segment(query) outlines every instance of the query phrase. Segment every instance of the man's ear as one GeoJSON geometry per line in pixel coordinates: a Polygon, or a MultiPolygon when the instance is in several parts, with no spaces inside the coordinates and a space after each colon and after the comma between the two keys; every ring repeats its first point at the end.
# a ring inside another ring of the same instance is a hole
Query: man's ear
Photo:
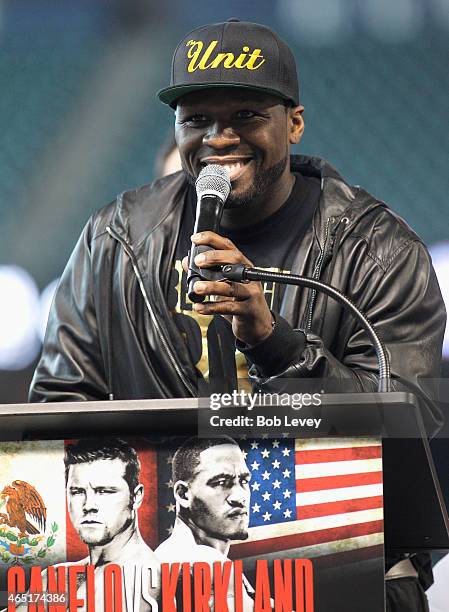
{"type": "Polygon", "coordinates": [[[189,485],[186,481],[178,480],[174,485],[174,496],[177,503],[183,508],[189,508],[191,504],[191,494],[189,485]]]}
{"type": "Polygon", "coordinates": [[[300,105],[299,106],[288,108],[287,110],[289,122],[289,140],[290,144],[297,144],[301,140],[304,130],[304,120],[302,114],[304,110],[304,106],[300,105]]]}
{"type": "Polygon", "coordinates": [[[137,510],[141,505],[143,501],[144,493],[144,485],[142,484],[138,484],[134,490],[133,497],[133,509],[137,510]]]}

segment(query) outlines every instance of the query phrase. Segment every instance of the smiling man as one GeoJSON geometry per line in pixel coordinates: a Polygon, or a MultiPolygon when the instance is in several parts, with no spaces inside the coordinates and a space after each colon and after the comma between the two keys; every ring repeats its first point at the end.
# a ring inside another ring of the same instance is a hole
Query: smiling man
{"type": "Polygon", "coordinates": [[[298,142],[303,132],[302,106],[293,107],[272,95],[262,92],[233,89],[226,91],[226,105],[223,104],[223,90],[216,89],[206,92],[196,92],[185,95],[177,102],[175,130],[178,147],[185,161],[184,168],[192,181],[203,167],[208,164],[220,164],[227,168],[232,185],[232,190],[227,200],[223,226],[229,225],[236,216],[231,210],[237,208],[251,220],[251,225],[257,223],[273,213],[284,204],[291,192],[296,179],[290,170],[289,155],[290,145],[298,142]],[[219,124],[225,126],[222,131],[219,124]]]}
{"type": "MultiPolygon", "coordinates": [[[[258,390],[270,392],[279,380],[330,379],[353,391],[377,391],[378,375],[376,356],[367,337],[352,317],[327,296],[303,288],[215,281],[197,281],[195,291],[208,299],[203,303],[189,303],[182,262],[193,242],[213,247],[195,261],[200,268],[237,262],[321,279],[345,293],[367,314],[381,336],[391,360],[394,389],[410,383],[420,392],[431,394],[430,379],[438,379],[445,322],[444,306],[428,252],[419,237],[383,203],[358,186],[351,186],[327,161],[315,157],[290,155],[291,146],[300,142],[304,128],[295,61],[289,46],[267,26],[234,20],[203,26],[188,33],[178,45],[173,56],[170,85],[159,92],[159,98],[175,111],[175,133],[183,170],[146,186],[125,192],[90,218],[62,277],[51,309],[43,353],[35,374],[30,395],[31,401],[64,401],[145,398],[196,397],[206,380],[210,392],[233,391],[244,378],[258,390]],[[207,232],[192,237],[196,211],[194,182],[203,167],[214,162],[228,168],[232,190],[227,200],[219,233],[207,232]]],[[[396,576],[409,578],[411,597],[432,581],[422,556],[387,558],[387,571],[401,563],[389,576],[387,591],[391,594],[400,582],[396,576]]],[[[434,432],[442,422],[438,410],[426,407],[422,414],[429,432],[434,432]]],[[[413,609],[400,604],[402,592],[390,610],[413,609]]]]}

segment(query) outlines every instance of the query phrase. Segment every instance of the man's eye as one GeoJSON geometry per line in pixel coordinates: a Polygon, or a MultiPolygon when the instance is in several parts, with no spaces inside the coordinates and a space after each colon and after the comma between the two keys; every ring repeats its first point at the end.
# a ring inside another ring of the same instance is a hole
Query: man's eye
{"type": "Polygon", "coordinates": [[[240,479],[240,481],[241,485],[245,486],[249,484],[249,478],[244,478],[240,479]]]}
{"type": "Polygon", "coordinates": [[[72,496],[83,494],[85,492],[81,489],[72,489],[71,488],[70,493],[72,496]]]}
{"type": "Polygon", "coordinates": [[[213,487],[225,487],[229,484],[227,479],[221,479],[214,481],[212,484],[213,487]]]}
{"type": "Polygon", "coordinates": [[[247,110],[242,110],[237,113],[237,118],[240,119],[250,119],[255,117],[256,115],[257,114],[253,111],[247,110]]]}
{"type": "Polygon", "coordinates": [[[196,114],[188,117],[184,120],[183,119],[182,123],[187,124],[196,125],[204,123],[207,119],[208,118],[204,115],[200,114],[196,114]]]}

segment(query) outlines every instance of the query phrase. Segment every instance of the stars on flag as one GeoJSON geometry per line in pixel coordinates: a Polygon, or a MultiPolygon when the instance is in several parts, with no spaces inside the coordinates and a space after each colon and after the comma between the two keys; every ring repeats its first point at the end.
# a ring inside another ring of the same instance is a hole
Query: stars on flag
{"type": "Polygon", "coordinates": [[[246,461],[252,476],[250,486],[251,491],[250,510],[250,527],[273,524],[296,520],[296,495],[295,470],[294,463],[295,459],[294,440],[283,437],[278,439],[249,439],[240,445],[247,454],[246,461]]]}

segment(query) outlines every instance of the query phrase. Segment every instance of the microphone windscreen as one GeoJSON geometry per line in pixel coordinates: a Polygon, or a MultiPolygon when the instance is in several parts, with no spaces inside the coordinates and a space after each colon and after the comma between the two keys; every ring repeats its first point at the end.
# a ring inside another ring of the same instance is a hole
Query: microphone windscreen
{"type": "Polygon", "coordinates": [[[218,164],[211,164],[204,167],[200,172],[195,184],[196,184],[196,191],[198,199],[200,199],[206,195],[216,195],[224,202],[226,201],[231,189],[231,184],[228,172],[224,167],[218,164]]]}

